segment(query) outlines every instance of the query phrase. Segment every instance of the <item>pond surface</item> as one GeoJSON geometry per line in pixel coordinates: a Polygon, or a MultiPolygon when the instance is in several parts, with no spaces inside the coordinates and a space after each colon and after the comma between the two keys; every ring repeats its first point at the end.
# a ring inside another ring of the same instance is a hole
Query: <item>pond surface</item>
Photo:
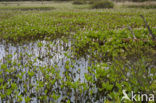
{"type": "MultiPolygon", "coordinates": [[[[73,51],[73,47],[71,40],[67,40],[68,42],[58,39],[51,41],[44,41],[46,40],[41,41],[31,42],[23,45],[7,43],[5,41],[0,43],[0,103],[15,103],[19,102],[26,103],[67,103],[68,99],[72,103],[102,103],[108,98],[112,99],[106,94],[113,91],[109,88],[114,85],[110,84],[104,85],[110,82],[106,82],[112,80],[114,84],[114,79],[121,79],[113,76],[117,74],[116,70],[119,70],[119,76],[125,76],[125,81],[130,80],[135,77],[139,82],[141,77],[151,83],[153,82],[153,77],[155,74],[155,64],[153,61],[156,59],[152,59],[152,61],[143,58],[138,61],[133,61],[135,56],[131,56],[132,60],[131,59],[122,65],[117,64],[111,65],[111,61],[106,65],[97,61],[92,59],[91,56],[85,55],[85,59],[84,57],[79,58],[75,56],[73,51]],[[138,72],[141,73],[139,79],[137,73],[138,67],[142,67],[138,72]],[[105,89],[106,86],[108,90],[105,89]],[[147,78],[151,78],[150,80],[147,78]]],[[[116,87],[114,90],[117,91],[116,87]]],[[[85,47],[81,49],[86,49],[85,47]]]]}
{"type": "MultiPolygon", "coordinates": [[[[8,65],[7,66],[7,69],[11,69],[15,72],[10,73],[1,69],[0,71],[2,71],[4,75],[6,74],[5,73],[9,75],[11,74],[11,78],[3,76],[0,77],[5,79],[7,83],[7,80],[12,79],[10,80],[12,81],[8,82],[8,87],[11,83],[16,81],[19,92],[18,96],[19,95],[23,95],[22,99],[23,98],[22,102],[25,103],[25,101],[24,97],[33,95],[31,99],[31,103],[35,103],[42,102],[36,98],[38,98],[37,96],[42,94],[42,90],[45,87],[41,88],[41,92],[37,94],[35,85],[39,85],[37,81],[44,81],[45,75],[41,69],[38,68],[49,68],[47,67],[52,68],[51,67],[55,68],[55,72],[58,72],[61,77],[62,78],[66,79],[68,78],[64,78],[66,71],[68,71],[68,76],[72,78],[72,82],[80,81],[81,82],[85,82],[84,75],[84,74],[88,72],[86,68],[90,65],[87,59],[83,58],[75,59],[77,58],[72,57],[71,44],[70,42],[66,43],[65,43],[61,40],[57,39],[59,40],[49,41],[43,41],[31,42],[27,44],[19,45],[15,45],[10,43],[8,44],[4,42],[3,41],[0,45],[0,66],[4,64],[8,65]],[[14,77],[13,75],[22,75],[21,78],[14,77]],[[36,73],[31,77],[28,75],[31,74],[31,72],[36,73]],[[24,90],[25,82],[27,85],[27,91],[26,88],[24,90]],[[71,66],[67,69],[66,65],[68,64],[71,66]],[[31,83],[33,86],[33,88],[31,88],[31,83]],[[27,93],[24,92],[26,89],[27,93]],[[10,61],[10,63],[7,62],[10,61]]],[[[0,99],[0,103],[2,102],[6,102],[12,99],[12,102],[16,102],[18,98],[16,95],[16,97],[12,96],[8,96],[8,100],[6,99],[0,99]]],[[[60,96],[58,100],[54,102],[60,102],[65,95],[66,97],[66,90],[62,91],[59,91],[60,96]]],[[[55,85],[52,89],[57,89],[62,84],[55,83],[55,85]]],[[[67,97],[74,101],[76,99],[75,98],[72,93],[71,97],[67,97]]],[[[55,76],[54,74],[53,79],[55,79],[56,74],[55,76]]],[[[53,75],[52,73],[49,73],[49,75],[53,75]]],[[[48,100],[51,101],[51,99],[48,100]]]]}

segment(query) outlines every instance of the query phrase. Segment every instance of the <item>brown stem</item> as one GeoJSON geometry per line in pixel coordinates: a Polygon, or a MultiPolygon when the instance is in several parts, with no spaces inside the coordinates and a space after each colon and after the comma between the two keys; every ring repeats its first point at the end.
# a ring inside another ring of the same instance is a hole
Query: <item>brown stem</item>
{"type": "Polygon", "coordinates": [[[149,26],[146,20],[143,15],[140,15],[140,16],[144,21],[145,25],[147,28],[149,32],[150,36],[152,36],[152,39],[156,39],[153,33],[152,32],[152,31],[149,26]]]}
{"type": "Polygon", "coordinates": [[[136,39],[135,35],[131,27],[129,25],[128,28],[131,32],[132,36],[133,34],[133,39],[136,39]]]}

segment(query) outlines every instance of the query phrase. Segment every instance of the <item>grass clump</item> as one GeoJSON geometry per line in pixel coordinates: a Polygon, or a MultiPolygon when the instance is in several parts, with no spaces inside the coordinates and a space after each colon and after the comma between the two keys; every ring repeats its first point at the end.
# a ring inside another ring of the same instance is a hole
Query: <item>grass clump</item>
{"type": "Polygon", "coordinates": [[[114,7],[114,3],[112,1],[106,0],[105,1],[101,1],[95,2],[92,6],[92,8],[97,8],[95,9],[104,8],[113,8],[114,7]]]}

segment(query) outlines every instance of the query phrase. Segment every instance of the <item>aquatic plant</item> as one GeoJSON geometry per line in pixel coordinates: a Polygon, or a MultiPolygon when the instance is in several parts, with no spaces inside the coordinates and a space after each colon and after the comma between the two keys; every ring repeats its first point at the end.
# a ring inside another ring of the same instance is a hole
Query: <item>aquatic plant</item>
{"type": "MultiPolygon", "coordinates": [[[[15,15],[9,12],[0,16],[0,36],[1,40],[0,49],[0,102],[24,102],[28,103],[32,102],[41,103],[59,102],[68,103],[72,102],[76,103],[109,102],[121,102],[123,88],[128,93],[132,92],[130,91],[148,93],[155,93],[156,61],[155,59],[156,55],[156,43],[149,34],[149,30],[145,28],[143,21],[139,15],[143,11],[132,12],[104,10],[102,11],[80,11],[74,12],[68,11],[64,12],[58,11],[49,11],[45,12],[37,11],[22,11],[25,12],[20,15],[21,11],[15,12],[19,15],[15,15]]],[[[156,24],[154,10],[144,11],[144,15],[150,26],[154,37],[156,33],[155,24],[156,24]]]]}

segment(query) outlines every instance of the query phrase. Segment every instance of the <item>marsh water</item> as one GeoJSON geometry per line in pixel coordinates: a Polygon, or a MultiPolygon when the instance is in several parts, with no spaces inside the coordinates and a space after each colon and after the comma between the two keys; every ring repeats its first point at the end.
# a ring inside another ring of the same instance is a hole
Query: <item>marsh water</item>
{"type": "MultiPolygon", "coordinates": [[[[103,81],[99,81],[102,80],[97,78],[95,73],[98,73],[94,67],[94,64],[96,64],[96,61],[92,62],[92,59],[90,59],[89,55],[85,55],[85,57],[77,57],[73,54],[74,52],[72,48],[73,46],[71,40],[65,40],[69,42],[66,42],[60,39],[55,40],[51,41],[40,40],[23,44],[19,44],[7,43],[5,41],[1,42],[0,47],[0,85],[0,93],[1,93],[7,96],[4,98],[0,97],[0,103],[15,103],[19,102],[19,98],[22,103],[34,103],[66,103],[69,99],[71,103],[103,103],[106,98],[104,92],[100,92],[99,89],[103,81]],[[28,96],[31,101],[28,102],[28,96]],[[91,74],[91,79],[90,77],[91,74]]],[[[132,67],[128,66],[129,68],[126,74],[128,78],[131,77],[131,68],[132,67]]],[[[151,71],[152,64],[149,68],[149,73],[146,75],[155,75],[151,71]]],[[[105,69],[109,70],[109,67],[104,67],[99,69],[105,69]]]]}
{"type": "MultiPolygon", "coordinates": [[[[35,103],[42,102],[37,99],[38,98],[37,96],[42,94],[43,91],[44,93],[44,88],[39,88],[41,89],[39,94],[36,93],[36,86],[32,88],[28,85],[33,85],[37,85],[38,81],[44,81],[44,75],[40,69],[36,69],[42,67],[51,68],[51,67],[55,68],[55,71],[58,71],[60,76],[65,79],[64,76],[65,76],[66,66],[67,63],[71,65],[69,69],[69,74],[68,74],[73,80],[71,81],[75,82],[79,80],[81,82],[85,82],[84,75],[84,74],[88,72],[86,68],[90,65],[90,64],[86,58],[81,58],[77,59],[74,57],[72,57],[71,44],[71,42],[66,43],[61,40],[57,39],[58,40],[50,41],[40,41],[32,42],[20,45],[18,44],[6,43],[5,41],[1,42],[0,47],[0,66],[3,64],[7,64],[7,68],[9,69],[13,69],[14,71],[8,75],[8,78],[1,76],[1,78],[5,78],[7,82],[8,79],[9,81],[9,75],[19,75],[23,74],[21,78],[12,78],[11,82],[12,82],[16,81],[19,92],[19,96],[21,94],[23,95],[22,99],[23,98],[22,102],[25,103],[25,101],[24,97],[33,95],[31,99],[31,103],[35,103]],[[27,85],[27,93],[24,93],[25,89],[24,88],[24,81],[27,85]],[[28,74],[32,73],[30,72],[33,71],[34,75],[30,78],[28,74]],[[8,59],[10,62],[12,63],[8,63],[8,59]],[[17,65],[12,65],[12,64],[16,64],[17,65]]],[[[4,102],[9,102],[10,98],[14,98],[11,101],[15,103],[18,98],[16,95],[16,97],[12,96],[8,96],[8,100],[6,99],[1,99],[0,97],[0,103],[4,102]]],[[[65,95],[66,97],[67,92],[60,89],[59,93],[60,95],[59,99],[54,102],[60,102],[65,95]]],[[[56,83],[52,88],[55,92],[54,88],[59,88],[58,84],[56,83]]],[[[70,100],[74,101],[75,97],[71,95],[70,100]]],[[[0,71],[1,71],[7,74],[8,73],[1,70],[0,71]]],[[[56,75],[52,77],[54,80],[56,75]]],[[[10,85],[10,82],[8,82],[8,85],[10,85]]],[[[51,74],[49,73],[49,75],[53,75],[51,74]]]]}

